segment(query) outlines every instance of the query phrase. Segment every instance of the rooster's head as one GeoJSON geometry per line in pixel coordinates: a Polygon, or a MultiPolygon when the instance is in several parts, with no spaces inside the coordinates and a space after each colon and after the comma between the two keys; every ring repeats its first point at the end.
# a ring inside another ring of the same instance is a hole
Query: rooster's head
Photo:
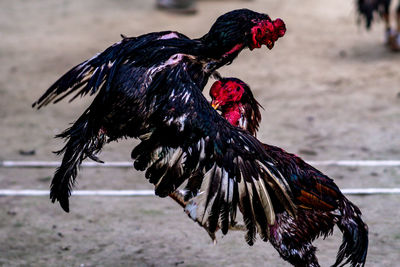
{"type": "Polygon", "coordinates": [[[249,90],[247,85],[239,79],[233,78],[223,78],[213,83],[210,91],[210,95],[212,99],[212,105],[215,109],[219,109],[219,107],[224,107],[228,105],[232,105],[240,102],[242,98],[244,93],[249,90]]]}
{"type": "Polygon", "coordinates": [[[268,15],[256,12],[246,9],[239,9],[227,13],[219,17],[213,25],[208,33],[200,39],[208,49],[209,56],[216,58],[227,58],[231,60],[238,55],[241,50],[247,47],[251,50],[258,48],[265,44],[269,49],[272,49],[276,41],[285,34],[286,30],[284,22],[280,19],[272,20],[268,15]]]}
{"type": "Polygon", "coordinates": [[[255,99],[249,86],[238,78],[222,78],[213,84],[210,90],[210,94],[212,101],[211,103],[212,107],[221,111],[221,115],[229,121],[232,125],[237,126],[249,131],[250,133],[255,134],[259,126],[259,122],[261,121],[261,114],[259,109],[260,105],[255,99]]]}
{"type": "Polygon", "coordinates": [[[279,18],[273,21],[263,20],[254,20],[255,25],[251,29],[251,36],[252,38],[249,45],[250,50],[255,48],[259,48],[263,45],[266,45],[270,49],[272,49],[276,41],[285,34],[286,30],[286,26],[282,20],[279,18]]]}

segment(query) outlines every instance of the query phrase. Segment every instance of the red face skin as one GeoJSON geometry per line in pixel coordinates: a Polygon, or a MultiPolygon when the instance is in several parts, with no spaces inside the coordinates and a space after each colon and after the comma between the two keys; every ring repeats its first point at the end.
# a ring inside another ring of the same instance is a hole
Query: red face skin
{"type": "Polygon", "coordinates": [[[231,103],[238,102],[241,98],[243,96],[244,90],[243,86],[236,82],[232,81],[223,82],[219,81],[216,81],[212,86],[210,90],[210,95],[212,98],[212,106],[217,109],[220,106],[224,106],[231,103]]]}
{"type": "Polygon", "coordinates": [[[251,30],[252,37],[252,41],[249,46],[249,49],[252,50],[255,48],[260,48],[264,44],[270,49],[272,49],[276,41],[285,34],[286,30],[286,26],[282,20],[279,18],[271,22],[266,20],[255,22],[256,24],[251,30]]]}
{"type": "Polygon", "coordinates": [[[211,105],[216,109],[223,108],[223,115],[233,126],[238,126],[241,115],[241,105],[239,102],[242,97],[245,90],[242,85],[236,82],[232,81],[222,82],[217,80],[212,86],[210,90],[210,96],[212,97],[212,101],[211,105]]]}

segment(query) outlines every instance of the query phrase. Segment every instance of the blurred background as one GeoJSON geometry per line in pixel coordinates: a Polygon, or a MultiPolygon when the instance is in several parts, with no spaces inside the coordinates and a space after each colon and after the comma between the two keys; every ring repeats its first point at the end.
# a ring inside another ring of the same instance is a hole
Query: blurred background
{"type": "MultiPolygon", "coordinates": [[[[308,160],[400,160],[400,53],[394,53],[384,45],[384,24],[376,21],[369,32],[357,22],[355,1],[343,0],[328,1],[310,0],[197,1],[195,14],[177,14],[156,9],[156,1],[122,0],[64,0],[60,1],[38,0],[34,1],[0,1],[0,160],[49,161],[60,160],[51,152],[60,149],[63,141],[52,138],[77,118],[93,99],[89,97],[70,103],[64,102],[34,111],[30,105],[58,78],[72,67],[120,40],[120,34],[131,36],[163,30],[177,30],[195,39],[205,34],[218,16],[230,10],[246,7],[285,20],[288,31],[270,52],[267,48],[242,52],[233,64],[220,69],[221,75],[239,77],[250,85],[257,99],[264,107],[261,128],[258,138],[263,142],[279,146],[308,160]]],[[[234,232],[219,238],[218,245],[214,246],[205,231],[192,222],[172,200],[153,197],[126,198],[116,197],[72,197],[70,214],[63,212],[59,205],[52,205],[47,197],[3,197],[0,203],[0,266],[11,266],[288,266],[270,245],[259,240],[252,248],[244,242],[243,233],[234,232]]],[[[400,195],[348,196],[363,212],[365,221],[370,226],[370,246],[366,266],[397,266],[400,259],[400,195]]],[[[334,179],[341,188],[400,187],[400,167],[362,167],[316,166],[334,179]]],[[[133,169],[82,168],[78,180],[77,189],[153,189],[143,175],[133,169]]],[[[54,169],[0,168],[0,189],[48,189],[54,169]]],[[[135,140],[124,140],[107,146],[99,158],[105,161],[129,161],[135,140]]],[[[320,250],[317,254],[322,266],[333,264],[340,242],[340,234],[323,241],[316,241],[320,250]]],[[[209,86],[203,91],[207,96],[209,86]]]]}

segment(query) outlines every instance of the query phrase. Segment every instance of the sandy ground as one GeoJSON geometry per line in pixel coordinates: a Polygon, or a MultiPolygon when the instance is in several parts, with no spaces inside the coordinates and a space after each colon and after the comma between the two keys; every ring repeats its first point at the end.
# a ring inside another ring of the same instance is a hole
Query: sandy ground
{"type": "MultiPolygon", "coordinates": [[[[88,98],[70,104],[62,103],[36,111],[29,107],[56,79],[71,67],[120,40],[119,33],[134,36],[147,32],[174,29],[193,37],[198,37],[207,32],[213,21],[223,12],[242,7],[246,7],[284,19],[288,27],[287,35],[271,50],[244,51],[232,65],[220,70],[224,76],[236,76],[248,82],[265,108],[259,137],[262,141],[280,146],[309,160],[350,159],[400,159],[400,97],[400,54],[390,53],[383,45],[383,24],[376,24],[369,33],[356,25],[353,1],[294,0],[242,1],[199,1],[199,13],[194,16],[175,16],[154,10],[154,1],[115,0],[59,1],[42,0],[38,1],[0,1],[0,160],[58,160],[51,152],[60,148],[63,142],[52,139],[82,112],[92,99],[88,98]],[[19,150],[35,150],[35,156],[20,155],[19,150]]],[[[52,205],[46,197],[0,197],[0,265],[13,266],[287,266],[269,244],[258,242],[252,247],[246,246],[242,233],[232,233],[220,239],[217,246],[213,246],[206,233],[188,219],[181,209],[169,199],[150,198],[74,197],[71,201],[71,213],[65,214],[58,205],[52,205]]],[[[350,199],[360,207],[370,228],[370,248],[366,266],[399,266],[400,256],[400,196],[351,196],[350,199]]],[[[362,187],[400,187],[400,169],[379,167],[358,168],[326,167],[320,169],[332,176],[341,188],[362,187]]],[[[142,174],[130,169],[82,169],[78,185],[78,189],[152,189],[142,174]]],[[[53,169],[0,169],[0,188],[19,189],[48,189],[53,169]]],[[[340,235],[337,230],[333,237],[316,242],[319,248],[318,256],[323,267],[332,264],[340,243],[340,235]]],[[[127,140],[107,146],[100,158],[108,161],[128,160],[135,141],[127,140]]]]}

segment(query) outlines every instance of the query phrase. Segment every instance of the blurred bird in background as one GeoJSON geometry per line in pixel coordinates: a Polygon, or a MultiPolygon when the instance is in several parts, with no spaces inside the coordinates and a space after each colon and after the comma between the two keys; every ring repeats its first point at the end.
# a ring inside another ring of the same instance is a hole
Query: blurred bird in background
{"type": "MultiPolygon", "coordinates": [[[[197,13],[197,8],[196,6],[197,0],[156,0],[156,7],[160,10],[161,10],[173,13],[180,14],[191,15],[197,13]]],[[[253,1],[251,0],[241,0],[244,1],[253,1]]],[[[213,1],[217,1],[219,0],[215,0],[213,1]]]]}
{"type": "Polygon", "coordinates": [[[357,10],[359,14],[359,17],[364,19],[365,23],[367,29],[370,29],[375,16],[375,15],[379,14],[382,18],[384,22],[385,26],[385,44],[387,44],[391,50],[396,51],[400,51],[400,0],[396,9],[395,21],[396,19],[396,28],[391,27],[391,14],[390,9],[392,1],[390,0],[357,0],[357,10]]]}
{"type": "Polygon", "coordinates": [[[196,5],[196,1],[194,0],[156,0],[156,7],[161,10],[180,14],[186,14],[190,15],[191,14],[195,14],[197,11],[196,5]]]}

